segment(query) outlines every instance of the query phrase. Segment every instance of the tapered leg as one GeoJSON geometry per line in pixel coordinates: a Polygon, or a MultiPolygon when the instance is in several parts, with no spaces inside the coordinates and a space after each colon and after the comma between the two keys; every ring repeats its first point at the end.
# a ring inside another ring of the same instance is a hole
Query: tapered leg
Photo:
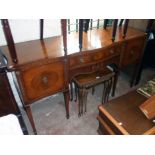
{"type": "Polygon", "coordinates": [[[85,89],[84,99],[82,100],[84,100],[84,104],[85,108],[84,113],[88,112],[87,111],[87,99],[88,93],[88,89],[85,89]]]}
{"type": "Polygon", "coordinates": [[[106,98],[107,96],[106,101],[107,104],[109,100],[109,96],[112,86],[112,77],[109,81],[108,79],[108,83],[107,94],[106,98]]]}
{"type": "Polygon", "coordinates": [[[32,113],[31,108],[30,106],[26,106],[25,109],[26,112],[32,127],[34,133],[36,136],[37,133],[34,121],[32,113]]]}
{"type": "Polygon", "coordinates": [[[74,100],[73,99],[73,82],[71,82],[70,85],[70,101],[74,100]]]}
{"type": "Polygon", "coordinates": [[[141,78],[141,75],[144,67],[145,66],[141,65],[139,70],[138,70],[136,79],[135,84],[136,86],[138,84],[141,78]]]}
{"type": "Polygon", "coordinates": [[[75,103],[77,101],[78,91],[78,89],[76,85],[75,86],[75,103]]]}
{"type": "Polygon", "coordinates": [[[119,72],[115,72],[117,73],[114,75],[114,78],[112,88],[112,98],[115,94],[115,92],[118,79],[119,72]]]}
{"type": "Polygon", "coordinates": [[[65,103],[66,113],[66,118],[69,119],[69,90],[68,90],[64,92],[63,91],[65,103]]]}
{"type": "Polygon", "coordinates": [[[93,86],[92,89],[92,95],[94,95],[95,90],[95,86],[93,86]]]}
{"type": "Polygon", "coordinates": [[[82,95],[82,91],[79,87],[78,91],[78,95],[77,93],[78,97],[78,115],[80,118],[81,114],[81,101],[82,95]]]}
{"type": "Polygon", "coordinates": [[[104,83],[104,86],[102,96],[102,104],[105,104],[106,102],[107,97],[108,93],[107,95],[108,89],[108,85],[109,87],[108,81],[104,81],[103,85],[104,83]]]}
{"type": "Polygon", "coordinates": [[[136,63],[135,68],[133,72],[132,78],[131,79],[130,86],[131,88],[134,84],[137,77],[137,75],[139,67],[139,63],[136,63]]]}

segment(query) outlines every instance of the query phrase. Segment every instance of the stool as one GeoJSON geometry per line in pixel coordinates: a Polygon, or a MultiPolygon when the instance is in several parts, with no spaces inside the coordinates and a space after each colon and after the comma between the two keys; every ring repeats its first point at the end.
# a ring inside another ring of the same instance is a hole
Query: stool
{"type": "MultiPolygon", "coordinates": [[[[87,111],[87,99],[88,91],[90,88],[94,88],[97,85],[102,84],[104,85],[103,89],[102,98],[102,104],[108,102],[109,95],[113,84],[115,80],[115,72],[110,69],[109,70],[110,66],[106,71],[99,71],[90,73],[82,74],[78,75],[73,78],[73,82],[75,85],[75,92],[76,98],[78,95],[78,109],[79,113],[78,115],[80,116],[87,111]]],[[[113,88],[114,89],[115,89],[114,85],[113,88]]],[[[114,93],[114,90],[113,91],[114,93]]]]}

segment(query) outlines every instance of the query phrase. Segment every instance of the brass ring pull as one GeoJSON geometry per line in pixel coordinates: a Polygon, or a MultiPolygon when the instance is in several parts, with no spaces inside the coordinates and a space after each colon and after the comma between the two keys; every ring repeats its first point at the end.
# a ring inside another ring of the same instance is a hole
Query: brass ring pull
{"type": "Polygon", "coordinates": [[[44,76],[42,79],[42,82],[45,84],[49,83],[48,82],[48,77],[44,76]]]}
{"type": "Polygon", "coordinates": [[[115,52],[112,50],[110,50],[110,53],[113,54],[115,52]]]}
{"type": "Polygon", "coordinates": [[[80,58],[80,62],[83,63],[84,61],[84,59],[82,58],[80,58]]]}

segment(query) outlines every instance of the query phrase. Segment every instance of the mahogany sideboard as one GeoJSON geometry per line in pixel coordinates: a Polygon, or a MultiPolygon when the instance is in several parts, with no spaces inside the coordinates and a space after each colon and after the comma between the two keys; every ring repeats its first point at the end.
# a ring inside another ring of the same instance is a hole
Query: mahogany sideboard
{"type": "Polygon", "coordinates": [[[118,28],[116,35],[115,42],[112,42],[111,38],[112,28],[110,27],[105,30],[103,29],[91,30],[87,32],[83,32],[83,46],[82,50],[79,50],[78,43],[78,33],[71,33],[67,35],[67,44],[68,54],[66,60],[64,56],[63,45],[63,41],[62,36],[59,36],[48,38],[41,40],[36,40],[14,44],[17,52],[18,63],[13,63],[9,51],[8,46],[2,46],[0,47],[8,59],[8,70],[11,72],[15,72],[24,106],[29,118],[34,131],[36,133],[35,125],[34,123],[30,106],[33,102],[38,100],[44,97],[60,92],[64,93],[65,100],[66,114],[67,118],[69,118],[69,84],[73,77],[74,76],[80,73],[84,73],[92,71],[100,70],[104,70],[108,64],[115,63],[121,70],[128,65],[135,63],[137,67],[135,69],[135,73],[132,79],[133,83],[135,79],[137,70],[142,56],[146,38],[146,34],[143,32],[129,27],[125,38],[122,37],[122,28],[118,28]],[[68,70],[65,70],[64,66],[67,61],[68,70]],[[69,76],[66,80],[66,73],[69,76]]]}

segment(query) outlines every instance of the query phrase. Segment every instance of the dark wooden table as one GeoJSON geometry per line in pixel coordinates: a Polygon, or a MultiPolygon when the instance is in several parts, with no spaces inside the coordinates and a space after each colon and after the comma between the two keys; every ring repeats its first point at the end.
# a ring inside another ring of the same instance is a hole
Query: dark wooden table
{"type": "Polygon", "coordinates": [[[107,104],[100,106],[99,107],[99,114],[98,118],[99,122],[99,128],[98,130],[100,134],[130,134],[134,135],[147,134],[152,134],[152,130],[154,134],[155,132],[154,125],[155,125],[152,120],[147,119],[145,115],[143,114],[139,108],[139,107],[143,102],[147,100],[147,98],[136,92],[138,91],[134,90],[124,95],[112,100],[107,104]],[[101,124],[102,120],[104,121],[109,128],[110,133],[107,132],[109,131],[105,131],[105,125],[101,124]]]}

